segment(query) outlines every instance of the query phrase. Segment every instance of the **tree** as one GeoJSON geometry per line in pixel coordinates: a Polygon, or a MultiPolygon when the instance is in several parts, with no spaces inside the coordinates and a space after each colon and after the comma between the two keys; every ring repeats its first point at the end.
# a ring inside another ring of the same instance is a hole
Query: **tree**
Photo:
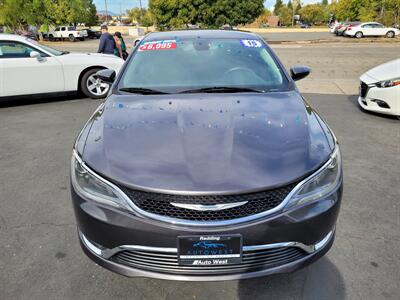
{"type": "Polygon", "coordinates": [[[90,26],[94,26],[98,24],[97,11],[97,9],[95,5],[92,0],[90,0],[89,2],[88,0],[87,16],[86,25],[90,26]]]}
{"type": "Polygon", "coordinates": [[[293,10],[293,6],[291,0],[289,0],[287,4],[287,7],[292,10],[293,10]]]}
{"type": "Polygon", "coordinates": [[[251,23],[262,13],[264,8],[263,4],[263,0],[238,0],[234,1],[222,0],[198,0],[194,1],[190,0],[149,0],[149,6],[150,10],[154,17],[155,23],[158,27],[183,27],[187,24],[200,24],[212,28],[216,28],[228,23],[233,26],[251,23]]]}
{"type": "Polygon", "coordinates": [[[283,6],[284,7],[283,1],[281,0],[276,0],[276,2],[274,6],[274,15],[278,16],[280,12],[280,10],[283,6]]]}
{"type": "Polygon", "coordinates": [[[147,10],[146,11],[142,18],[141,19],[141,25],[147,27],[153,26],[154,24],[154,17],[151,12],[152,11],[147,10]]]}
{"type": "Polygon", "coordinates": [[[302,21],[312,24],[326,22],[324,12],[324,6],[320,4],[308,4],[300,9],[299,13],[302,21]]]}
{"type": "Polygon", "coordinates": [[[145,14],[147,10],[143,8],[141,9],[138,7],[136,7],[129,10],[127,10],[127,13],[131,21],[131,22],[135,22],[140,24],[142,20],[142,19],[145,14]]]}
{"type": "Polygon", "coordinates": [[[293,10],[287,7],[288,6],[283,6],[280,10],[279,17],[279,21],[281,25],[285,25],[287,26],[292,24],[292,22],[293,10]]]}
{"type": "Polygon", "coordinates": [[[261,27],[267,24],[268,24],[268,17],[272,15],[272,14],[268,9],[264,9],[264,10],[260,16],[252,23],[251,22],[250,27],[261,27]]]}
{"type": "Polygon", "coordinates": [[[322,0],[322,3],[320,3],[324,6],[327,6],[328,4],[328,0],[322,0]]]}
{"type": "Polygon", "coordinates": [[[29,25],[35,26],[39,29],[44,27],[47,28],[51,25],[60,24],[87,23],[96,23],[95,20],[96,8],[92,0],[0,0],[0,22],[11,28],[12,31],[25,28],[29,25]]]}
{"type": "Polygon", "coordinates": [[[298,15],[300,11],[300,10],[302,7],[301,2],[298,0],[297,1],[293,3],[293,5],[295,8],[295,14],[296,14],[298,15]]]}

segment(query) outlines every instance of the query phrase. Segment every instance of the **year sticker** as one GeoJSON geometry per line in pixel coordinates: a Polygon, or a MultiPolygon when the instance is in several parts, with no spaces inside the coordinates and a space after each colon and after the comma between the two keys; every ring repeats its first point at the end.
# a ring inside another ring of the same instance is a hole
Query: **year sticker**
{"type": "Polygon", "coordinates": [[[250,48],[261,48],[262,46],[262,42],[258,40],[241,40],[241,44],[245,47],[250,48]]]}
{"type": "Polygon", "coordinates": [[[138,51],[146,51],[165,50],[171,50],[176,49],[176,41],[174,40],[165,40],[161,41],[147,42],[142,45],[139,46],[138,51]]]}

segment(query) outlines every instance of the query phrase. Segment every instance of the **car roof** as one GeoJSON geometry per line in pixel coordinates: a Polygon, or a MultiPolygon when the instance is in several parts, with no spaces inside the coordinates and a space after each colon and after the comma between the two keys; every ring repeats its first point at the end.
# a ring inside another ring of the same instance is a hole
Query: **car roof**
{"type": "Polygon", "coordinates": [[[157,32],[151,33],[145,37],[144,41],[166,40],[180,38],[192,38],[196,37],[205,38],[212,38],[219,39],[217,38],[225,39],[223,38],[242,39],[259,39],[260,37],[254,33],[242,31],[234,30],[211,30],[207,29],[201,30],[195,29],[197,30],[177,30],[173,31],[157,32]]]}
{"type": "Polygon", "coordinates": [[[17,41],[26,42],[27,38],[27,37],[14,34],[0,34],[0,40],[10,40],[17,41]]]}
{"type": "Polygon", "coordinates": [[[369,24],[374,24],[383,25],[381,23],[375,22],[366,22],[362,23],[362,25],[369,24]]]}

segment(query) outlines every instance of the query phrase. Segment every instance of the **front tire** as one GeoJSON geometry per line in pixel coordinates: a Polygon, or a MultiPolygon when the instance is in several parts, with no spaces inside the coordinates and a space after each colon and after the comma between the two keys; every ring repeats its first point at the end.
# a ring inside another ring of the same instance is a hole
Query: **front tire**
{"type": "Polygon", "coordinates": [[[362,38],[363,38],[363,33],[359,31],[360,32],[356,32],[355,37],[359,39],[362,38]]]}
{"type": "Polygon", "coordinates": [[[85,96],[86,96],[92,99],[101,99],[106,97],[108,92],[110,88],[110,85],[99,80],[96,74],[102,68],[95,68],[85,72],[81,79],[80,86],[81,90],[85,96]]]}
{"type": "Polygon", "coordinates": [[[395,37],[395,33],[392,31],[390,31],[386,33],[386,37],[389,38],[394,38],[395,37]]]}

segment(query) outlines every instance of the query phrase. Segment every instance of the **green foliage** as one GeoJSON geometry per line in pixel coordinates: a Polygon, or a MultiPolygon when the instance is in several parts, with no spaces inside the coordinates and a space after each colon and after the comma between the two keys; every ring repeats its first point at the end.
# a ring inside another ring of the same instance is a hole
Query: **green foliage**
{"type": "Polygon", "coordinates": [[[289,0],[287,4],[287,7],[292,10],[293,8],[293,6],[291,0],[289,0]]]}
{"type": "Polygon", "coordinates": [[[278,15],[277,16],[280,14],[280,10],[284,7],[283,1],[281,0],[276,0],[276,2],[274,6],[274,15],[278,15]]]}
{"type": "Polygon", "coordinates": [[[264,10],[259,17],[258,16],[254,22],[249,25],[252,27],[262,27],[268,24],[268,17],[272,15],[272,14],[268,9],[264,9],[264,10]]]}
{"type": "Polygon", "coordinates": [[[283,25],[288,26],[292,24],[293,10],[286,6],[283,6],[279,11],[279,20],[282,26],[283,25]]]}
{"type": "Polygon", "coordinates": [[[141,23],[141,20],[143,16],[146,12],[146,9],[140,9],[139,7],[135,7],[135,8],[130,9],[126,11],[132,23],[133,22],[141,23]]]}
{"type": "Polygon", "coordinates": [[[335,7],[334,12],[336,16],[339,20],[364,21],[378,21],[384,24],[389,26],[395,24],[399,24],[400,12],[400,0],[339,0],[335,7]]]}
{"type": "Polygon", "coordinates": [[[183,27],[188,24],[201,24],[206,27],[215,28],[219,27],[225,24],[229,24],[233,26],[251,23],[264,11],[263,0],[238,0],[234,1],[228,0],[149,0],[149,6],[150,10],[154,17],[155,24],[159,27],[169,27],[176,28],[183,27]]]}
{"type": "Polygon", "coordinates": [[[47,28],[51,25],[63,24],[84,23],[88,25],[94,25],[97,23],[96,12],[96,8],[92,0],[0,0],[0,22],[14,30],[26,27],[28,25],[33,25],[39,28],[47,28]]]}
{"type": "Polygon", "coordinates": [[[324,6],[327,6],[328,4],[328,0],[322,0],[321,4],[324,6]]]}
{"type": "Polygon", "coordinates": [[[325,7],[321,4],[310,4],[301,8],[299,11],[300,16],[302,21],[312,24],[324,23],[324,22],[328,21],[325,17],[324,10],[325,12],[325,7]]]}
{"type": "Polygon", "coordinates": [[[141,25],[147,27],[154,25],[154,17],[151,11],[147,9],[143,8],[141,9],[137,7],[127,10],[127,13],[132,22],[136,22],[141,25]]]}

